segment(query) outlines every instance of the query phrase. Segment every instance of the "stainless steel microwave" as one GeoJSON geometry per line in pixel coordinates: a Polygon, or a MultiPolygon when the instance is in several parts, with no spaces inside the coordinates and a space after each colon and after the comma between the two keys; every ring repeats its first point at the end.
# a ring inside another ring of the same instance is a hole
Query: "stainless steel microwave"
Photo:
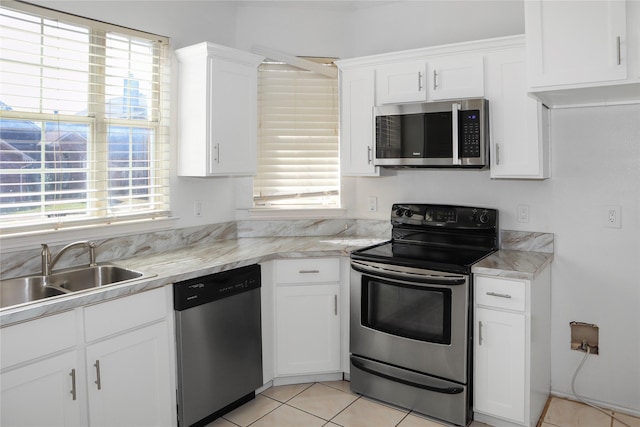
{"type": "Polygon", "coordinates": [[[454,101],[387,105],[374,108],[376,133],[374,165],[389,167],[440,167],[483,168],[489,164],[489,138],[488,101],[484,99],[466,99],[454,101]]]}

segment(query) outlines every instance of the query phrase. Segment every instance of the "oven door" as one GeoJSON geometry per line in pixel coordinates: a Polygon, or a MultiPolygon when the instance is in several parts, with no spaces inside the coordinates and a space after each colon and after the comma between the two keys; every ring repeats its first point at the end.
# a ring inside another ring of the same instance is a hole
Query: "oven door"
{"type": "Polygon", "coordinates": [[[352,260],[350,291],[350,350],[352,354],[380,362],[466,384],[468,364],[469,276],[439,272],[360,260],[352,260]]]}

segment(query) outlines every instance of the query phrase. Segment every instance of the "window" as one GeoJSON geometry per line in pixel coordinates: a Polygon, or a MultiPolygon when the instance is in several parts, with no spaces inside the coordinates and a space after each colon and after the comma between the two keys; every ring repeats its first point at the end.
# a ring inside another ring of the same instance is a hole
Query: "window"
{"type": "MultiPolygon", "coordinates": [[[[339,207],[339,173],[338,88],[337,77],[331,77],[278,62],[265,62],[259,66],[258,79],[258,170],[254,182],[254,203],[255,207],[302,208],[339,207]]],[[[329,67],[335,67],[330,59],[313,59],[329,67]]]]}
{"type": "Polygon", "coordinates": [[[0,12],[0,218],[3,234],[14,234],[26,231],[58,229],[72,226],[154,218],[169,215],[169,175],[167,39],[12,1],[3,2],[0,12]]]}

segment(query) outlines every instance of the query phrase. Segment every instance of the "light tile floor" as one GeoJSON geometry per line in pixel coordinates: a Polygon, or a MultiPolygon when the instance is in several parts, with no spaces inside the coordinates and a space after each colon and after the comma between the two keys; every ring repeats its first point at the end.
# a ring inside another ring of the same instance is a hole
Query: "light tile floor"
{"type": "MultiPolygon", "coordinates": [[[[382,403],[351,393],[348,381],[335,381],[329,382],[291,385],[272,387],[264,391],[251,401],[206,426],[209,427],[367,427],[442,427],[443,425],[416,413],[382,403]]],[[[539,427],[626,427],[586,405],[564,399],[552,398],[549,403],[539,427]]],[[[634,427],[640,427],[640,419],[621,414],[615,414],[634,427]]],[[[487,425],[473,421],[471,427],[485,427],[487,425]]]]}

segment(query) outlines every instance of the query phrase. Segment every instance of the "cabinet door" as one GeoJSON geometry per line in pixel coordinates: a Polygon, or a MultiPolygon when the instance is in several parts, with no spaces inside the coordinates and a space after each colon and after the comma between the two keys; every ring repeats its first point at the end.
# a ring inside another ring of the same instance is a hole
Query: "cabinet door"
{"type": "Polygon", "coordinates": [[[483,55],[467,55],[433,58],[428,60],[427,86],[430,93],[429,98],[430,101],[465,98],[479,98],[484,97],[484,76],[483,55]]]}
{"type": "Polygon", "coordinates": [[[490,110],[491,178],[543,179],[550,177],[548,122],[548,109],[540,103],[527,95],[525,58],[524,47],[488,54],[486,60],[487,69],[486,90],[490,110]]]}
{"type": "Polygon", "coordinates": [[[256,171],[257,66],[264,58],[246,52],[211,43],[204,42],[177,50],[176,55],[179,61],[178,107],[179,127],[178,175],[204,177],[209,176],[254,175],[256,171]]]}
{"type": "Polygon", "coordinates": [[[534,0],[525,2],[525,23],[527,42],[529,73],[529,84],[532,88],[539,87],[589,83],[620,80],[627,78],[627,53],[626,10],[625,1],[613,0],[575,2],[567,1],[534,0]]]}
{"type": "Polygon", "coordinates": [[[257,70],[248,66],[214,58],[209,58],[210,105],[209,116],[210,127],[209,146],[209,175],[255,175],[257,162],[256,154],[257,70]]]}
{"type": "Polygon", "coordinates": [[[72,351],[15,369],[3,373],[1,379],[1,396],[0,425],[7,426],[81,426],[79,398],[81,399],[79,388],[81,375],[77,368],[77,359],[76,352],[72,351]]]}
{"type": "Polygon", "coordinates": [[[173,425],[171,406],[171,395],[169,351],[169,337],[166,322],[161,322],[90,345],[86,348],[90,425],[107,427],[120,425],[153,426],[173,425]]]}
{"type": "Polygon", "coordinates": [[[340,371],[340,365],[340,289],[339,284],[327,284],[323,285],[302,285],[278,286],[276,290],[276,375],[298,375],[340,371]]]}
{"type": "Polygon", "coordinates": [[[376,105],[407,102],[422,101],[427,101],[426,74],[426,63],[422,61],[416,62],[404,62],[393,64],[384,65],[376,67],[376,105]]]}
{"type": "Polygon", "coordinates": [[[375,142],[373,109],[375,101],[374,96],[375,84],[373,67],[368,69],[348,70],[341,71],[341,79],[340,152],[341,174],[345,176],[372,176],[379,175],[379,169],[373,165],[373,151],[375,142]]]}
{"type": "Polygon", "coordinates": [[[488,414],[512,420],[520,423],[524,422],[525,412],[525,375],[526,371],[525,350],[526,337],[525,318],[524,314],[506,312],[476,307],[475,311],[474,396],[474,410],[488,414]]]}

